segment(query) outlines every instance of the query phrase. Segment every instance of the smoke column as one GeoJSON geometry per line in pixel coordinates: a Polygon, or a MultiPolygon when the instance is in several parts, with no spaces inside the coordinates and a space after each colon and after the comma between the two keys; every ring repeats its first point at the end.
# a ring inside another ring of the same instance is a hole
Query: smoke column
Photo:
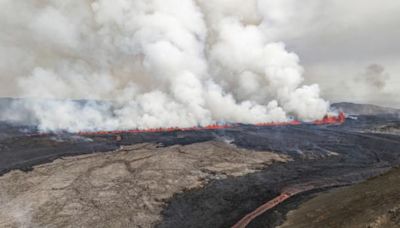
{"type": "Polygon", "coordinates": [[[16,81],[18,96],[28,98],[17,101],[4,117],[16,121],[25,121],[27,111],[42,131],[86,131],[165,127],[186,127],[223,122],[255,123],[287,120],[291,118],[307,121],[322,118],[328,111],[329,103],[320,98],[318,85],[303,85],[302,68],[297,55],[287,51],[284,44],[273,40],[269,26],[275,19],[286,16],[278,11],[260,11],[270,5],[279,5],[279,0],[218,0],[212,1],[198,0],[33,0],[0,0],[0,27],[4,31],[0,36],[0,77],[12,77],[16,81]]]}

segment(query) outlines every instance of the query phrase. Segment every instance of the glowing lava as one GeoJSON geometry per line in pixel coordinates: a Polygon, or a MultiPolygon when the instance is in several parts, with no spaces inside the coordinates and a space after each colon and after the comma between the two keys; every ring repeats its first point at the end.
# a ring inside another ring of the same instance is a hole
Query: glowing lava
{"type": "Polygon", "coordinates": [[[317,125],[330,124],[341,124],[345,122],[345,118],[346,118],[344,113],[342,112],[340,112],[338,116],[326,116],[321,120],[317,120],[313,122],[313,123],[317,125]]]}
{"type": "MultiPolygon", "coordinates": [[[[237,124],[215,124],[202,127],[178,128],[179,127],[165,128],[156,128],[144,129],[122,130],[109,131],[87,132],[80,132],[77,134],[84,135],[107,135],[112,134],[135,133],[145,133],[164,132],[185,131],[208,130],[225,129],[232,128],[239,125],[237,124]]],[[[323,119],[312,122],[311,123],[317,125],[341,124],[345,122],[345,115],[342,111],[338,116],[325,116],[323,119]]],[[[310,123],[297,121],[296,119],[292,121],[285,122],[281,122],[259,123],[254,125],[259,126],[271,126],[269,127],[278,126],[288,126],[293,125],[310,124],[310,123]]]]}

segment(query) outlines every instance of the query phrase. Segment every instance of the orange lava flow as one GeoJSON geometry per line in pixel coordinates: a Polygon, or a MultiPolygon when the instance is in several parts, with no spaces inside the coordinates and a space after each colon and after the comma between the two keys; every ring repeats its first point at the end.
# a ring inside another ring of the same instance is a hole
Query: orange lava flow
{"type": "Polygon", "coordinates": [[[144,133],[165,132],[183,131],[204,130],[209,130],[224,129],[231,128],[236,125],[223,124],[225,125],[212,124],[214,125],[210,125],[202,127],[198,127],[180,128],[176,127],[166,128],[156,128],[144,129],[124,130],[107,131],[89,132],[79,132],[80,135],[104,135],[111,134],[132,133],[144,133]]]}
{"type": "MultiPolygon", "coordinates": [[[[209,126],[200,127],[178,128],[179,127],[163,128],[140,129],[126,130],[105,131],[89,132],[79,132],[78,135],[106,135],[112,134],[135,133],[143,133],[166,132],[182,131],[205,130],[210,130],[225,129],[232,128],[239,125],[237,124],[214,124],[209,126]]],[[[341,112],[338,116],[326,116],[322,119],[310,123],[313,124],[318,125],[341,124],[345,122],[345,114],[341,112]]],[[[285,122],[280,122],[260,123],[254,124],[257,126],[271,126],[269,127],[278,126],[286,126],[306,124],[311,124],[309,123],[302,122],[295,120],[291,121],[285,122]]]]}
{"type": "Polygon", "coordinates": [[[307,184],[307,183],[297,186],[293,186],[286,189],[279,195],[263,204],[257,208],[253,211],[247,214],[240,220],[231,227],[233,228],[245,228],[256,218],[266,212],[274,208],[288,199],[301,193],[307,192],[316,189],[320,189],[330,187],[334,187],[345,186],[347,183],[342,184],[335,182],[318,186],[311,183],[307,184]]]}
{"type": "Polygon", "coordinates": [[[345,118],[346,118],[344,113],[342,112],[340,112],[338,116],[326,116],[321,120],[317,120],[313,122],[313,123],[317,125],[330,124],[341,124],[345,122],[345,118]]]}
{"type": "Polygon", "coordinates": [[[271,209],[290,198],[293,194],[291,193],[284,192],[278,196],[262,205],[252,212],[248,214],[244,217],[238,222],[234,225],[233,224],[232,228],[245,228],[249,224],[257,217],[262,214],[271,209]]]}
{"type": "Polygon", "coordinates": [[[294,121],[284,122],[274,122],[264,123],[260,123],[254,124],[257,126],[282,126],[295,125],[299,125],[303,124],[303,123],[297,120],[292,120],[294,121]]]}

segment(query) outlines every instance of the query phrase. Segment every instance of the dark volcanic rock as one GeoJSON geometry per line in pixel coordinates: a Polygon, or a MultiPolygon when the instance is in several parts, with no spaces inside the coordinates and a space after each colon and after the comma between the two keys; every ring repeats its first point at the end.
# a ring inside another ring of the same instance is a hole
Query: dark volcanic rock
{"type": "Polygon", "coordinates": [[[223,142],[206,142],[182,146],[158,147],[153,144],[139,144],[132,146],[127,146],[115,151],[107,153],[99,153],[59,159],[52,163],[37,166],[31,172],[25,173],[18,171],[14,171],[0,177],[0,227],[153,227],[156,223],[160,222],[162,209],[173,194],[203,187],[214,180],[237,176],[242,176],[265,168],[276,162],[286,162],[288,157],[265,151],[259,153],[239,148],[223,142]]]}
{"type": "MultiPolygon", "coordinates": [[[[247,129],[237,136],[232,132],[226,131],[225,136],[234,139],[234,143],[239,146],[252,149],[277,151],[291,156],[294,160],[285,164],[277,164],[262,171],[244,176],[214,182],[204,188],[176,195],[164,211],[164,220],[158,227],[226,227],[231,226],[247,213],[252,211],[260,205],[276,196],[284,187],[293,186],[304,183],[309,183],[317,187],[336,183],[338,185],[356,183],[381,173],[400,163],[400,136],[367,133],[351,130],[356,123],[350,121],[346,124],[341,126],[294,126],[286,127],[247,129]]],[[[266,223],[262,223],[264,228],[266,223]]]]}
{"type": "Polygon", "coordinates": [[[375,228],[400,227],[400,169],[397,168],[385,174],[371,179],[363,183],[348,187],[336,189],[325,193],[320,194],[316,197],[300,205],[298,209],[295,209],[288,214],[288,220],[280,227],[285,228],[303,228],[336,227],[366,227],[375,228]]]}
{"type": "Polygon", "coordinates": [[[100,152],[104,152],[117,149],[119,147],[115,142],[104,140],[99,140],[95,141],[77,136],[73,136],[63,137],[54,135],[50,136],[29,136],[25,135],[21,136],[20,134],[15,137],[10,137],[8,136],[0,140],[0,175],[4,174],[13,169],[30,170],[33,166],[49,162],[61,157],[100,152]]]}
{"type": "MultiPolygon", "coordinates": [[[[243,125],[229,129],[218,130],[184,131],[157,133],[81,136],[67,134],[61,135],[42,135],[30,136],[18,126],[8,124],[0,140],[0,173],[4,174],[14,169],[30,169],[35,165],[45,163],[66,156],[116,150],[119,146],[147,143],[158,145],[158,149],[154,149],[154,154],[163,149],[175,151],[177,158],[186,157],[181,164],[186,167],[192,167],[186,162],[197,160],[201,162],[205,159],[204,148],[188,153],[175,148],[181,145],[190,145],[203,142],[208,143],[215,141],[228,142],[251,153],[252,155],[269,151],[284,157],[289,157],[292,161],[285,163],[277,162],[267,167],[260,167],[254,172],[244,173],[239,161],[235,163],[219,154],[220,162],[212,169],[198,168],[201,172],[214,177],[204,186],[175,192],[173,197],[163,198],[167,203],[162,213],[163,217],[158,223],[158,227],[224,227],[231,226],[247,213],[253,210],[266,201],[272,199],[285,187],[307,183],[317,187],[329,184],[350,184],[359,182],[383,172],[400,163],[400,135],[375,131],[386,126],[397,126],[400,121],[396,116],[380,116],[359,116],[355,119],[349,119],[342,125],[317,126],[308,124],[296,126],[262,127],[243,125]],[[232,166],[239,166],[241,175],[228,174],[220,168],[232,166]]],[[[130,170],[124,177],[130,184],[125,186],[125,182],[116,182],[117,192],[122,192],[124,197],[142,197],[129,192],[129,186],[136,186],[131,180],[136,180],[136,173],[147,173],[141,168],[130,170]]],[[[169,167],[168,160],[159,160],[158,168],[150,173],[158,176],[178,166],[179,162],[169,167]]],[[[111,216],[105,208],[116,207],[125,200],[117,197],[115,200],[101,206],[105,211],[105,219],[111,216]]],[[[78,184],[70,187],[80,192],[77,197],[88,198],[88,205],[94,196],[87,196],[78,184]]],[[[189,169],[179,173],[182,178],[194,175],[189,169]]],[[[123,224],[138,225],[129,217],[123,224]]],[[[108,153],[107,159],[101,158],[105,162],[114,157],[108,153]]],[[[144,167],[148,167],[147,158],[143,158],[144,167]]],[[[146,192],[150,186],[144,185],[142,191],[146,192]]],[[[105,176],[115,174],[109,169],[110,173],[105,172],[105,176]]],[[[19,179],[25,180],[22,174],[18,174],[19,179]]],[[[74,162],[69,162],[73,172],[74,162]]],[[[90,189],[86,182],[80,183],[90,189]]],[[[176,186],[171,177],[171,186],[176,186]]],[[[99,219],[90,224],[94,226],[99,219]]],[[[161,211],[154,211],[151,213],[161,213],[161,211]]],[[[150,157],[153,152],[147,151],[150,157]]],[[[151,206],[143,205],[151,210],[151,206]]],[[[44,214],[39,218],[47,218],[44,214]]]]}

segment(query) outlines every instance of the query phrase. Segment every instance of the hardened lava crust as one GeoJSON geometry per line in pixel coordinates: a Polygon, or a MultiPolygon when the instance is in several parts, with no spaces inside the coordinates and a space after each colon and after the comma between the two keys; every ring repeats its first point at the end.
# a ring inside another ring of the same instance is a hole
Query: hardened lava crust
{"type": "Polygon", "coordinates": [[[301,208],[302,204],[320,193],[343,186],[351,186],[387,172],[400,164],[399,116],[391,114],[384,114],[349,116],[344,124],[323,125],[260,126],[240,125],[233,128],[208,130],[90,135],[59,134],[55,135],[31,135],[32,128],[5,123],[0,124],[0,227],[95,227],[228,227],[233,226],[260,207],[288,192],[297,193],[277,206],[264,211],[248,222],[248,227],[274,227],[282,224],[291,225],[301,217],[301,213],[314,205],[310,203],[301,208]],[[297,208],[301,211],[289,213],[289,221],[285,223],[287,212],[297,208]]]}

